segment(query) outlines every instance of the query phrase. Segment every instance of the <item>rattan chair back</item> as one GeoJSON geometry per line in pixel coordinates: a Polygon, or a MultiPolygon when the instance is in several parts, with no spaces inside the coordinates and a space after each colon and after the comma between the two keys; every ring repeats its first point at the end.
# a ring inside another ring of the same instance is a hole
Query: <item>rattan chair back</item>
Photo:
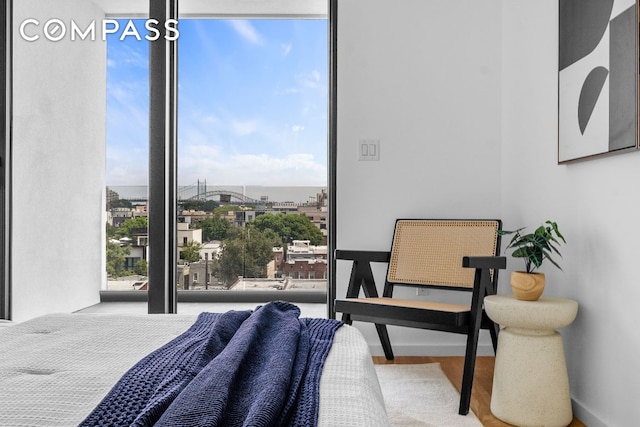
{"type": "Polygon", "coordinates": [[[461,259],[465,256],[495,256],[499,252],[497,231],[500,226],[499,221],[489,220],[409,220],[403,219],[396,222],[387,277],[387,281],[394,284],[418,286],[423,285],[459,288],[473,288],[475,270],[462,267],[461,259]]]}

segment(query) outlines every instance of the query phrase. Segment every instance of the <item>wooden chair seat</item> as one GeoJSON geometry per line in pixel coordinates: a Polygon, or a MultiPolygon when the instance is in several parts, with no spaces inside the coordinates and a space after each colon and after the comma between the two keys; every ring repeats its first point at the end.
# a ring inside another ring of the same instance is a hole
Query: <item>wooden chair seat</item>
{"type": "Polygon", "coordinates": [[[428,329],[433,329],[428,325],[445,323],[461,327],[467,324],[470,313],[470,305],[450,304],[432,301],[401,299],[385,297],[373,297],[371,298],[352,298],[336,301],[336,311],[350,313],[351,320],[368,321],[379,323],[390,324],[428,329]]]}
{"type": "Polygon", "coordinates": [[[480,329],[489,329],[495,351],[497,347],[498,326],[484,313],[483,302],[485,296],[495,294],[497,289],[498,270],[506,268],[506,258],[499,256],[500,238],[497,232],[501,226],[501,220],[461,220],[399,219],[396,223],[390,252],[374,251],[336,250],[334,259],[352,261],[352,269],[345,299],[335,299],[335,311],[343,313],[342,320],[350,324],[354,321],[374,322],[386,358],[390,360],[394,358],[386,325],[393,325],[465,334],[467,338],[459,414],[466,415],[469,409],[478,339],[480,329]],[[467,304],[452,304],[435,301],[392,298],[395,286],[425,287],[454,291],[468,291],[471,295],[467,304]],[[378,294],[371,266],[372,262],[388,263],[388,267],[382,297],[378,294]]]}

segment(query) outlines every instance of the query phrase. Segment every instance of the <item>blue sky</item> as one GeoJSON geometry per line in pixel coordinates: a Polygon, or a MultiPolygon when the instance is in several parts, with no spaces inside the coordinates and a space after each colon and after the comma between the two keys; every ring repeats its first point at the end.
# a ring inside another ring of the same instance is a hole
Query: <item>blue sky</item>
{"type": "MultiPolygon", "coordinates": [[[[182,19],[179,24],[178,185],[189,185],[206,178],[208,185],[326,186],[327,141],[327,20],[198,20],[182,19]]],[[[137,41],[133,36],[120,41],[118,33],[107,40],[107,185],[146,185],[148,166],[148,46],[146,41],[137,41]]],[[[139,27],[142,36],[146,35],[141,23],[139,27]]]]}

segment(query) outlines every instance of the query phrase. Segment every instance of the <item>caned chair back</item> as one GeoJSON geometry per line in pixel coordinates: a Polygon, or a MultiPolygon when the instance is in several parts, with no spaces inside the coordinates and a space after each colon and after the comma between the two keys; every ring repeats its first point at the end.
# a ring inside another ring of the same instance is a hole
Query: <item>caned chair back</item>
{"type": "Polygon", "coordinates": [[[395,284],[421,286],[419,285],[440,286],[456,288],[473,288],[474,278],[474,269],[463,268],[461,260],[465,256],[497,256],[499,251],[497,231],[500,227],[500,220],[415,220],[401,219],[396,222],[387,277],[387,282],[395,284]]]}

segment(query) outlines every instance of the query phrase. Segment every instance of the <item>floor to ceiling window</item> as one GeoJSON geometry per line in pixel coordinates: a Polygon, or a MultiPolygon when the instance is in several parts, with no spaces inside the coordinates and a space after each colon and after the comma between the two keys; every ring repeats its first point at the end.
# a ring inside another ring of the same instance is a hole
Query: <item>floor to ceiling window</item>
{"type": "Polygon", "coordinates": [[[0,319],[11,319],[11,311],[9,295],[10,274],[8,270],[10,263],[8,247],[10,231],[8,220],[10,209],[10,159],[9,155],[10,151],[10,75],[11,65],[10,45],[11,41],[10,28],[10,2],[4,2],[0,8],[0,34],[2,34],[0,45],[0,319]]]}
{"type": "Polygon", "coordinates": [[[179,289],[250,290],[326,290],[327,255],[326,236],[327,130],[327,20],[279,19],[232,20],[227,19],[189,20],[181,20],[179,45],[178,172],[180,206],[178,236],[180,250],[179,289]]]}
{"type": "Polygon", "coordinates": [[[148,210],[149,140],[149,41],[141,36],[148,34],[144,27],[146,20],[117,19],[109,26],[115,30],[107,36],[107,87],[106,146],[106,210],[107,214],[106,235],[106,256],[107,290],[135,290],[146,289],[148,269],[148,210]],[[135,33],[123,37],[123,32],[114,28],[126,28],[130,21],[135,28],[135,33]]]}
{"type": "MultiPolygon", "coordinates": [[[[325,0],[273,0],[258,2],[180,0],[181,21],[186,22],[184,32],[208,40],[208,46],[181,47],[185,58],[201,62],[236,35],[235,53],[270,53],[291,69],[270,75],[266,56],[254,56],[254,62],[234,64],[229,52],[215,58],[220,74],[214,76],[212,66],[195,71],[188,80],[180,79],[180,108],[187,116],[180,118],[180,164],[166,169],[180,174],[175,201],[175,221],[163,224],[159,233],[149,233],[144,218],[156,210],[147,206],[153,173],[153,131],[157,128],[154,97],[158,71],[178,55],[155,56],[156,46],[145,39],[155,33],[145,26],[146,17],[171,6],[175,17],[176,0],[138,0],[115,2],[108,0],[67,0],[51,2],[2,2],[12,9],[6,19],[13,22],[2,41],[12,48],[2,54],[13,73],[0,75],[12,100],[2,100],[7,138],[2,155],[10,151],[10,158],[2,158],[4,185],[11,184],[4,229],[13,232],[10,250],[4,254],[2,275],[21,278],[0,288],[1,316],[20,320],[53,311],[74,311],[97,303],[109,289],[124,289],[136,299],[147,299],[148,276],[164,263],[148,264],[150,236],[166,234],[169,241],[180,231],[177,250],[184,253],[181,261],[163,264],[177,267],[166,283],[186,294],[210,293],[228,294],[235,277],[278,280],[282,288],[298,280],[312,281],[326,276],[326,270],[286,270],[276,265],[285,261],[285,250],[302,260],[323,244],[329,218],[324,213],[326,195],[332,193],[326,182],[312,178],[323,175],[318,165],[327,166],[327,138],[315,134],[318,127],[327,128],[327,9],[325,0]],[[279,234],[262,218],[277,217],[280,211],[302,213],[323,237],[292,232],[292,226],[279,234]],[[230,33],[215,41],[195,28],[204,16],[259,18],[214,20],[230,33]],[[225,247],[217,218],[224,218],[236,242],[228,243],[228,254],[242,250],[241,271],[235,261],[230,269],[221,260],[225,247]],[[247,84],[262,80],[274,94],[291,102],[296,111],[272,104],[247,84]],[[262,256],[260,266],[249,254],[269,240],[272,259],[262,256]],[[272,22],[291,24],[291,38],[262,27],[272,22]],[[254,76],[234,86],[223,78],[252,71],[254,76]],[[191,258],[198,232],[201,236],[200,261],[191,258]],[[307,23],[319,31],[317,40],[303,37],[307,23]],[[196,105],[198,91],[206,93],[209,104],[196,105]],[[314,53],[319,62],[307,62],[299,53],[314,53]],[[303,191],[280,194],[273,188],[290,187],[303,191]],[[226,90],[226,110],[215,98],[226,90]],[[278,121],[272,113],[287,110],[287,119],[278,121]],[[317,104],[310,97],[323,92],[317,104]],[[216,94],[213,78],[220,81],[216,94]]],[[[180,65],[180,73],[189,76],[188,65],[180,65]]],[[[320,262],[320,250],[312,254],[320,262]]]]}
{"type": "MultiPolygon", "coordinates": [[[[327,19],[182,19],[179,24],[178,55],[178,209],[177,240],[179,256],[176,281],[179,290],[249,292],[289,291],[327,293],[327,97],[327,19]]],[[[124,37],[122,31],[107,36],[107,155],[106,170],[108,220],[106,238],[107,289],[136,291],[147,289],[148,248],[147,213],[148,137],[148,42],[133,35],[124,37]]],[[[145,35],[144,21],[134,21],[139,34],[145,35]]],[[[126,28],[129,20],[119,20],[117,25],[126,28]]]]}

